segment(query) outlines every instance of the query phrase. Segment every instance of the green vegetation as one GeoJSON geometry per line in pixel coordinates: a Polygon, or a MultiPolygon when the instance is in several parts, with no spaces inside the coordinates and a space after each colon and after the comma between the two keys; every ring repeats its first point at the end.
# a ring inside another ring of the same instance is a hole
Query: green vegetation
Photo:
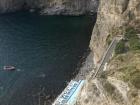
{"type": "Polygon", "coordinates": [[[110,46],[110,44],[112,40],[111,35],[109,34],[106,40],[108,46],[109,44],[110,46]]]}
{"type": "MultiPolygon", "coordinates": [[[[128,83],[130,87],[133,87],[135,89],[140,89],[140,39],[137,34],[139,34],[138,31],[131,27],[130,27],[126,29],[124,33],[124,38],[121,40],[119,42],[116,46],[115,51],[116,56],[113,57],[109,65],[111,65],[111,67],[108,73],[101,73],[103,74],[99,76],[104,79],[108,78],[106,76],[106,75],[111,76],[124,81],[128,83]]],[[[119,97],[119,94],[117,94],[116,91],[115,87],[111,84],[107,82],[105,83],[104,84],[104,89],[108,92],[106,93],[110,94],[112,98],[113,97],[117,95],[117,97],[119,97]]],[[[106,40],[108,44],[110,43],[110,39],[112,39],[112,37],[113,36],[109,35],[106,40]]],[[[137,96],[138,95],[134,93],[133,96],[137,96]]],[[[120,100],[121,98],[121,97],[119,98],[120,100]]],[[[118,100],[117,98],[116,100],[118,100]]]]}
{"type": "Polygon", "coordinates": [[[138,31],[137,33],[137,30],[133,29],[135,28],[130,27],[125,30],[124,39],[120,41],[117,45],[115,49],[115,54],[120,54],[125,53],[125,52],[130,50],[131,51],[140,50],[140,40],[138,36],[137,35],[138,31]]]}
{"type": "Polygon", "coordinates": [[[107,79],[107,71],[104,71],[98,76],[103,79],[107,79]]]}
{"type": "Polygon", "coordinates": [[[129,11],[128,15],[129,17],[129,21],[132,21],[135,17],[134,13],[130,11],[129,11]]]}
{"type": "Polygon", "coordinates": [[[130,90],[129,93],[132,97],[137,97],[138,95],[138,90],[134,89],[132,90],[130,90]]]}
{"type": "Polygon", "coordinates": [[[140,71],[134,66],[126,66],[128,67],[121,68],[120,71],[121,71],[126,75],[123,75],[123,80],[127,82],[129,82],[135,86],[136,88],[140,89],[140,71]]]}
{"type": "Polygon", "coordinates": [[[132,77],[130,81],[136,88],[140,89],[140,72],[136,72],[138,73],[135,73],[132,77]]]}
{"type": "Polygon", "coordinates": [[[113,92],[114,94],[115,88],[115,87],[108,82],[107,81],[104,85],[104,89],[111,95],[113,92]]]}
{"type": "Polygon", "coordinates": [[[130,49],[131,50],[140,50],[140,39],[138,38],[134,38],[129,41],[130,49]]]}
{"type": "Polygon", "coordinates": [[[119,92],[115,87],[116,86],[114,86],[110,83],[108,81],[104,81],[103,85],[104,89],[107,93],[112,99],[113,100],[117,102],[118,103],[122,102],[123,101],[122,98],[121,94],[119,92]]]}
{"type": "Polygon", "coordinates": [[[112,75],[119,79],[120,79],[126,82],[131,86],[133,86],[138,89],[140,89],[140,50],[135,50],[137,51],[130,51],[125,54],[120,54],[115,57],[114,58],[112,62],[111,61],[111,65],[115,66],[110,70],[113,71],[109,73],[112,73],[109,75],[112,75]]]}
{"type": "Polygon", "coordinates": [[[125,35],[125,39],[128,40],[129,45],[129,49],[132,50],[140,50],[140,40],[138,36],[137,35],[137,30],[136,30],[133,28],[130,27],[126,29],[125,35]]]}
{"type": "Polygon", "coordinates": [[[117,45],[115,49],[115,54],[121,54],[126,52],[126,50],[125,41],[123,40],[121,40],[117,45]]]}
{"type": "Polygon", "coordinates": [[[124,37],[126,37],[124,38],[129,40],[134,38],[138,38],[136,34],[137,34],[137,30],[133,29],[135,28],[130,27],[128,28],[126,28],[124,37]]]}
{"type": "Polygon", "coordinates": [[[109,44],[111,43],[113,38],[117,35],[122,35],[124,31],[124,28],[122,27],[114,27],[110,30],[109,34],[110,33],[107,37],[106,39],[107,45],[111,45],[109,44]]]}

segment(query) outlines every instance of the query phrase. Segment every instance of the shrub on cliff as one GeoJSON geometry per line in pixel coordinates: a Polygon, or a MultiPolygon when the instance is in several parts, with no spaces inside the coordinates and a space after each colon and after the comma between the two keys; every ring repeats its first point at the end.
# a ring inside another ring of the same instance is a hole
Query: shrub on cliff
{"type": "Polygon", "coordinates": [[[139,69],[138,69],[134,66],[126,66],[128,67],[121,68],[120,72],[121,71],[124,73],[123,78],[123,79],[125,82],[129,82],[135,86],[136,88],[140,89],[140,73],[139,69]]]}
{"type": "Polygon", "coordinates": [[[116,87],[109,82],[108,81],[104,81],[103,86],[104,90],[106,91],[108,96],[111,98],[113,98],[111,99],[118,103],[122,102],[123,100],[122,101],[122,96],[116,88],[116,87]]]}
{"type": "Polygon", "coordinates": [[[138,38],[131,38],[130,42],[129,40],[130,48],[132,50],[140,50],[140,39],[138,38]]]}
{"type": "Polygon", "coordinates": [[[135,73],[132,77],[130,81],[136,88],[140,89],[140,72],[136,72],[138,73],[135,73]]]}
{"type": "Polygon", "coordinates": [[[108,83],[110,82],[105,82],[103,88],[104,86],[105,91],[106,90],[111,96],[113,92],[114,94],[115,88],[112,84],[108,83]]]}
{"type": "Polygon", "coordinates": [[[115,54],[121,54],[126,52],[125,41],[123,40],[121,40],[117,45],[115,49],[115,54]]]}
{"type": "Polygon", "coordinates": [[[111,45],[110,44],[112,41],[111,35],[110,33],[106,39],[107,45],[111,45]]]}
{"type": "Polygon", "coordinates": [[[134,28],[130,27],[126,29],[125,32],[125,36],[124,34],[125,38],[126,39],[130,40],[131,38],[134,39],[132,38],[137,38],[137,32],[134,28]]]}
{"type": "Polygon", "coordinates": [[[128,41],[130,51],[131,50],[140,50],[140,40],[138,36],[137,35],[137,30],[133,29],[135,28],[130,27],[126,29],[125,32],[125,36],[124,36],[127,41],[128,41]]]}

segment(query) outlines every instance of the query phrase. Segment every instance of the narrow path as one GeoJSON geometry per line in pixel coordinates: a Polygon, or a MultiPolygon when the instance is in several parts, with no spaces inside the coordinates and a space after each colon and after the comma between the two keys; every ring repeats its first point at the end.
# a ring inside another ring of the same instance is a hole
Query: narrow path
{"type": "Polygon", "coordinates": [[[112,41],[107,50],[102,58],[102,59],[99,66],[96,71],[96,72],[91,75],[90,78],[95,78],[101,70],[102,71],[103,71],[105,64],[109,61],[112,56],[114,50],[116,46],[120,39],[122,39],[122,37],[118,36],[116,36],[112,41]]]}

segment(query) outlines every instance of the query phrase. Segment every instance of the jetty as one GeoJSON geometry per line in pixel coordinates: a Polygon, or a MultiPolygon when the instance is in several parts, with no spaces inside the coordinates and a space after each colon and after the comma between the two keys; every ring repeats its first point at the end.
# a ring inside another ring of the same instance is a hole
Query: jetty
{"type": "Polygon", "coordinates": [[[80,92],[81,89],[84,84],[85,80],[81,80],[77,81],[71,80],[69,84],[68,85],[64,90],[58,97],[54,102],[52,105],[74,105],[76,103],[77,97],[80,92]]]}

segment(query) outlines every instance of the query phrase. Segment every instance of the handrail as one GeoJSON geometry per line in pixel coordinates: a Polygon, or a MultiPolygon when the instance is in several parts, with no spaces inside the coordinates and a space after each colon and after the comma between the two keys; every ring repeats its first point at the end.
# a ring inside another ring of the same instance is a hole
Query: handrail
{"type": "Polygon", "coordinates": [[[108,48],[104,54],[102,58],[101,62],[95,73],[96,74],[91,75],[90,79],[91,78],[95,78],[98,74],[103,65],[105,61],[105,57],[106,58],[108,53],[117,40],[117,37],[115,37],[112,41],[108,48]]]}

